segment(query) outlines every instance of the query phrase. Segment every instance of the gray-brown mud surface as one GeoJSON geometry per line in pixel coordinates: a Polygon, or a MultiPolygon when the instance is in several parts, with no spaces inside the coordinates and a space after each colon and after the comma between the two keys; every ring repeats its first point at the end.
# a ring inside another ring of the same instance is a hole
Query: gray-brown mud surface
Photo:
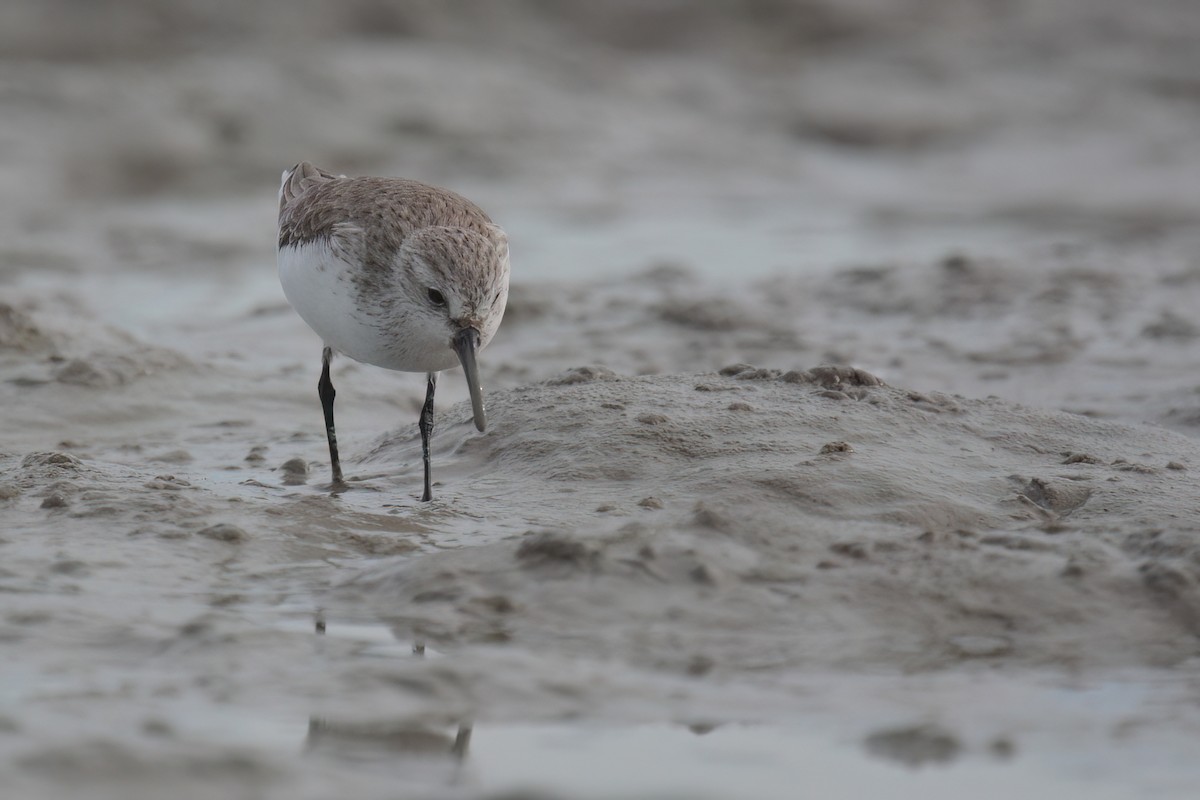
{"type": "Polygon", "coordinates": [[[931,0],[713,4],[24,2],[0,10],[0,795],[6,798],[647,797],[1194,797],[1200,729],[1200,244],[1200,17],[1189,2],[938,3],[931,0]],[[286,305],[274,275],[274,197],[280,169],[303,158],[345,173],[400,174],[449,186],[475,199],[511,234],[515,278],[506,321],[481,361],[491,427],[475,433],[458,372],[444,374],[439,390],[434,502],[423,505],[417,415],[424,379],[336,360],[339,436],[351,490],[331,495],[316,385],[320,343],[286,305]]]}

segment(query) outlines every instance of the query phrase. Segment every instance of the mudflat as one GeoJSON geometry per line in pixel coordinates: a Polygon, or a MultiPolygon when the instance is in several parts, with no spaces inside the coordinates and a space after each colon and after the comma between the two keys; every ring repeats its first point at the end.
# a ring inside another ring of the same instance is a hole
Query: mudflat
{"type": "Polygon", "coordinates": [[[1184,3],[940,3],[685,4],[330,4],[293,17],[292,4],[142,3],[12,4],[0,33],[0,405],[0,784],[11,797],[495,797],[527,792],[574,797],[863,795],[1189,797],[1194,790],[1200,614],[1200,322],[1200,157],[1194,134],[1200,108],[1200,18],[1184,3]],[[435,501],[420,503],[422,378],[335,360],[345,491],[331,492],[317,386],[321,343],[285,303],[274,269],[278,173],[302,158],[348,174],[402,174],[476,198],[510,234],[513,274],[510,303],[496,340],[479,355],[490,428],[478,434],[459,371],[442,373],[434,439],[435,501]]]}

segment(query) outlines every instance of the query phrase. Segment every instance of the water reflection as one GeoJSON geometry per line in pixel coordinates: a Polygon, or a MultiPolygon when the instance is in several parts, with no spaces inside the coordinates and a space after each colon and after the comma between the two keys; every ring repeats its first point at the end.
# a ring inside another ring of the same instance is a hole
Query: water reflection
{"type": "MultiPolygon", "coordinates": [[[[367,722],[310,716],[303,753],[318,762],[322,774],[390,785],[401,780],[409,794],[429,796],[551,796],[612,799],[656,797],[790,799],[797,797],[921,796],[925,800],[1000,800],[1016,796],[1055,797],[1064,800],[1102,800],[1136,796],[1147,784],[1168,787],[1167,797],[1193,797],[1195,769],[1186,745],[1167,733],[1115,740],[1103,735],[1065,737],[1045,720],[1060,718],[1102,732],[1139,705],[1128,697],[1137,684],[1107,684],[1084,691],[1054,685],[1012,684],[999,678],[1001,689],[983,692],[972,682],[975,701],[995,695],[1012,705],[1038,709],[1040,724],[1053,729],[1018,745],[1008,728],[988,730],[950,714],[934,723],[920,713],[893,714],[881,725],[873,713],[849,722],[843,713],[818,713],[756,724],[726,720],[521,722],[496,720],[477,727],[473,720],[397,719],[367,722]],[[1129,764],[1145,762],[1154,769],[1132,769],[1129,764]]],[[[396,642],[389,628],[338,624],[317,617],[315,633],[367,640],[373,645],[359,653],[386,659],[438,657],[419,642],[396,642]],[[394,643],[389,649],[376,643],[385,637],[394,643]]]]}
{"type": "MultiPolygon", "coordinates": [[[[414,760],[450,764],[455,768],[450,782],[457,782],[460,768],[468,753],[473,727],[470,722],[459,722],[451,734],[446,727],[406,721],[374,722],[346,722],[310,715],[304,749],[306,754],[330,757],[338,761],[357,764],[374,763],[391,768],[399,761],[410,763],[414,760]]],[[[329,625],[323,610],[317,610],[313,622],[313,631],[318,637],[329,634],[329,625]]],[[[424,641],[416,640],[411,645],[412,656],[423,658],[426,651],[424,641]]],[[[343,632],[341,625],[334,633],[343,632]]]]}
{"type": "Polygon", "coordinates": [[[314,716],[309,718],[309,725],[305,748],[310,753],[316,751],[342,759],[356,761],[386,760],[393,761],[398,757],[444,757],[460,763],[466,758],[472,734],[472,724],[459,724],[455,733],[451,735],[434,727],[410,723],[352,723],[332,722],[326,718],[314,716]]]}

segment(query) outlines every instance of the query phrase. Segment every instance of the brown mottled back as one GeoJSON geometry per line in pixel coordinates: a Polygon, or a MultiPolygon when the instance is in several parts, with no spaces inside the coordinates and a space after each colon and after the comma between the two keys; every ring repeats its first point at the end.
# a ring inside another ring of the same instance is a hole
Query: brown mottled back
{"type": "Polygon", "coordinates": [[[463,228],[491,238],[490,218],[470,201],[453,192],[408,179],[371,177],[351,178],[334,175],[303,161],[285,174],[280,193],[279,247],[295,246],[322,239],[345,235],[348,228],[363,238],[355,250],[374,263],[385,263],[414,230],[435,226],[463,228]]]}

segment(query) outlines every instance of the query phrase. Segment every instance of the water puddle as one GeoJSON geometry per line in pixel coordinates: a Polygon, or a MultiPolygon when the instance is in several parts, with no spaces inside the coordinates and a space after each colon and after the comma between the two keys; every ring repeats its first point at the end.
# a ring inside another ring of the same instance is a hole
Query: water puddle
{"type": "Polygon", "coordinates": [[[399,778],[404,762],[417,758],[425,761],[424,777],[442,783],[440,791],[471,797],[567,797],[581,800],[629,798],[755,798],[759,800],[793,800],[800,798],[920,797],[924,800],[1006,800],[1013,797],[1053,797],[1057,800],[1188,796],[1188,769],[1175,762],[1174,770],[1135,748],[1117,753],[1075,748],[1067,744],[1025,752],[992,746],[976,749],[958,742],[951,754],[918,759],[875,748],[873,738],[835,737],[813,725],[769,725],[729,724],[715,727],[653,724],[627,726],[579,724],[487,725],[436,728],[406,727],[346,728],[316,719],[310,723],[307,750],[309,757],[333,758],[380,770],[390,763],[399,778]]]}
{"type": "Polygon", "coordinates": [[[803,797],[919,796],[925,798],[1009,798],[1014,796],[1107,797],[1104,782],[1084,774],[1073,775],[1028,758],[1009,763],[990,758],[966,757],[953,764],[914,768],[873,757],[857,742],[832,740],[818,731],[799,727],[727,725],[708,731],[668,725],[606,728],[550,726],[512,726],[475,730],[469,756],[471,772],[482,790],[499,794],[537,793],[578,798],[655,797],[793,799],[803,797]]]}

